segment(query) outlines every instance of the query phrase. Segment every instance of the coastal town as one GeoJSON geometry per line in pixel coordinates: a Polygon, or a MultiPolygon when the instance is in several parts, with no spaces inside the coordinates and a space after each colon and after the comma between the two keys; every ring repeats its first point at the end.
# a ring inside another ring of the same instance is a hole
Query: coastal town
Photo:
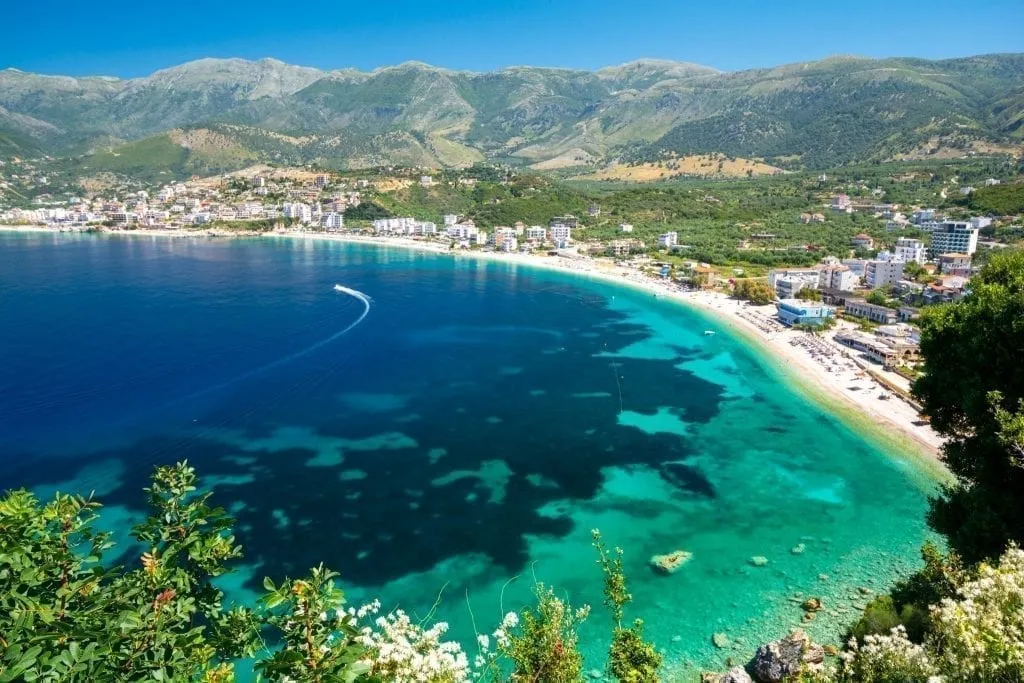
{"type": "MultiPolygon", "coordinates": [[[[888,422],[897,421],[901,430],[934,453],[942,443],[921,417],[909,391],[920,361],[919,334],[915,321],[925,306],[955,301],[969,291],[976,253],[1006,246],[979,236],[993,223],[993,217],[980,215],[954,220],[933,208],[855,200],[838,192],[817,212],[806,212],[792,218],[804,225],[824,224],[831,215],[866,214],[876,221],[875,236],[862,231],[850,238],[847,255],[828,255],[812,266],[770,268],[764,277],[752,277],[742,268],[717,266],[687,257],[678,232],[666,229],[648,243],[634,236],[634,225],[619,222],[614,239],[594,239],[585,224],[601,215],[600,204],[588,204],[585,216],[552,215],[546,224],[477,226],[472,218],[454,213],[442,213],[436,221],[358,211],[370,195],[412,185],[426,192],[440,181],[429,173],[359,178],[309,170],[262,167],[255,170],[173,183],[116,197],[99,193],[0,211],[0,227],[138,234],[226,236],[271,235],[372,242],[503,259],[524,259],[533,264],[624,281],[650,289],[658,296],[678,297],[722,315],[774,347],[777,354],[800,367],[822,387],[857,404],[860,409],[888,422]],[[751,281],[761,284],[758,296],[745,294],[751,281]]],[[[745,247],[773,241],[774,234],[752,234],[745,247]]],[[[475,179],[461,177],[452,183],[473,187],[475,179]]]]}
{"type": "Polygon", "coordinates": [[[340,4],[302,7],[193,5],[11,4],[0,72],[0,513],[0,681],[125,681],[443,683],[1024,683],[1024,34],[1024,2],[938,2],[826,8],[790,3],[624,5],[617,3],[340,4]]]}

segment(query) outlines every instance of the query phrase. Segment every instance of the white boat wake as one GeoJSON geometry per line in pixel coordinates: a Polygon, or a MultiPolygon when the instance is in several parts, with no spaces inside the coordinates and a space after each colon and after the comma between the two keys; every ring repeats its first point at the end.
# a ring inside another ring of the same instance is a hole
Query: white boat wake
{"type": "Polygon", "coordinates": [[[371,307],[371,299],[365,294],[357,290],[338,284],[334,284],[334,291],[352,296],[364,304],[363,312],[351,323],[343,329],[309,346],[264,365],[208,388],[202,390],[187,397],[189,399],[193,399],[250,378],[254,376],[293,361],[337,340],[359,325],[367,316],[371,307]]]}

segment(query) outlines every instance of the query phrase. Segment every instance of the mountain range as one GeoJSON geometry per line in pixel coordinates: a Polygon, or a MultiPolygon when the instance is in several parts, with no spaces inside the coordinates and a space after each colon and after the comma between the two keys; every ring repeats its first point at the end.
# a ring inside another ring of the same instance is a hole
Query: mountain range
{"type": "Polygon", "coordinates": [[[39,75],[12,69],[0,70],[0,155],[44,153],[78,157],[92,168],[125,171],[166,163],[183,172],[218,170],[255,161],[314,163],[346,169],[379,165],[462,166],[485,160],[555,168],[620,160],[647,161],[670,155],[712,153],[761,158],[781,166],[812,168],[946,150],[1019,151],[1024,147],[1024,54],[1002,54],[936,61],[905,58],[879,60],[847,57],[730,73],[699,65],[647,59],[593,71],[518,66],[485,73],[447,70],[413,62],[366,72],[354,70],[323,71],[272,60],[202,59],[133,79],[39,75]]]}

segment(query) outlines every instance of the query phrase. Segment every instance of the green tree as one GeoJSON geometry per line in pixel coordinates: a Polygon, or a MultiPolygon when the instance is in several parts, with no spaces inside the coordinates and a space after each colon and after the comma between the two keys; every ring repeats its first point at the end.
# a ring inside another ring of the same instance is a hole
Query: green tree
{"type": "Polygon", "coordinates": [[[377,203],[368,201],[369,202],[363,202],[356,206],[346,208],[344,212],[344,218],[347,220],[373,220],[392,217],[392,213],[377,203]]]}
{"type": "Polygon", "coordinates": [[[230,660],[255,651],[256,621],[248,611],[221,611],[222,594],[210,581],[226,571],[226,562],[241,556],[224,510],[208,505],[209,494],[197,494],[195,473],[187,464],[157,468],[147,491],[153,514],[132,533],[145,548],[135,569],[105,568],[101,554],[112,546],[107,535],[93,531],[99,505],[93,500],[59,493],[44,506],[27,490],[11,491],[0,502],[0,628],[5,646],[0,668],[0,680],[88,680],[123,681],[144,679],[186,681],[230,675],[230,660]]]}
{"type": "Polygon", "coordinates": [[[796,298],[801,300],[818,302],[822,301],[822,294],[818,289],[806,287],[797,291],[796,298]]]}
{"type": "Polygon", "coordinates": [[[927,275],[927,272],[922,265],[914,261],[910,261],[904,265],[904,276],[908,279],[918,281],[923,276],[927,275]]]}
{"type": "Polygon", "coordinates": [[[865,298],[868,303],[881,306],[887,306],[889,300],[881,290],[876,289],[870,292],[865,298]]]}
{"type": "Polygon", "coordinates": [[[1024,430],[1017,429],[1024,421],[1024,303],[1024,252],[996,255],[972,281],[971,293],[955,304],[924,309],[921,321],[921,349],[926,360],[925,373],[913,385],[913,393],[922,404],[934,428],[947,439],[943,451],[946,463],[957,479],[932,501],[928,519],[934,528],[947,536],[951,546],[970,562],[997,555],[1005,548],[1007,540],[1024,541],[1024,450],[1021,440],[1024,430]]]}
{"type": "Polygon", "coordinates": [[[350,683],[370,671],[371,664],[363,659],[365,648],[356,641],[357,631],[354,617],[342,610],[345,603],[343,592],[333,584],[337,574],[321,566],[312,569],[309,578],[298,580],[287,579],[277,586],[268,578],[264,580],[264,588],[269,592],[260,600],[267,610],[265,621],[279,632],[283,646],[255,666],[256,670],[272,680],[284,680],[307,681],[311,683],[342,682],[350,683]]]}
{"type": "Polygon", "coordinates": [[[512,683],[532,683],[542,681],[550,683],[574,683],[581,678],[583,659],[578,647],[577,626],[588,616],[589,608],[585,607],[574,610],[567,602],[557,597],[552,589],[538,583],[535,590],[538,605],[523,610],[518,622],[518,627],[507,632],[507,640],[499,643],[499,653],[512,663],[512,683]]]}
{"type": "Polygon", "coordinates": [[[599,531],[595,528],[592,532],[593,545],[598,554],[598,563],[604,575],[604,603],[611,613],[613,623],[612,640],[609,652],[608,669],[617,680],[626,683],[653,683],[659,680],[658,673],[663,659],[652,644],[643,638],[644,622],[638,618],[628,627],[622,627],[625,606],[633,599],[628,591],[622,565],[622,548],[616,548],[611,552],[605,547],[599,531]]]}
{"type": "Polygon", "coordinates": [[[735,298],[747,300],[756,305],[765,305],[775,301],[775,291],[766,280],[752,279],[740,279],[735,281],[733,293],[735,298]]]}
{"type": "Polygon", "coordinates": [[[222,609],[223,594],[211,581],[228,571],[227,563],[242,556],[231,532],[232,519],[209,502],[210,494],[198,491],[196,473],[187,463],[157,468],[146,491],[152,512],[132,533],[143,549],[135,568],[105,567],[102,554],[113,546],[108,535],[94,531],[100,504],[90,499],[59,493],[46,505],[25,489],[8,492],[0,501],[0,681],[201,681],[205,683],[229,683],[234,680],[233,661],[253,657],[262,647],[261,630],[281,644],[256,664],[256,670],[274,680],[347,682],[356,680],[370,669],[365,647],[357,642],[353,612],[342,612],[343,596],[333,583],[334,573],[320,566],[303,579],[264,583],[268,593],[259,612],[246,607],[222,609]]]}

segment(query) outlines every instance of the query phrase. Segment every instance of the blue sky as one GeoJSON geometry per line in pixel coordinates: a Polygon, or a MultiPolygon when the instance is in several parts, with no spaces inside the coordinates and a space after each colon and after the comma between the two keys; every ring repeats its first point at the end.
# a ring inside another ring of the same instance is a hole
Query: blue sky
{"type": "Polygon", "coordinates": [[[695,62],[731,71],[815,59],[834,54],[939,58],[994,52],[1024,52],[1024,0],[867,0],[839,3],[798,0],[724,0],[697,2],[686,0],[519,0],[367,1],[222,3],[215,0],[166,2],[51,0],[12,0],[3,11],[7,30],[0,42],[0,67],[73,75],[108,75],[132,77],[201,57],[269,57],[325,69],[354,67],[366,70],[414,59],[449,68],[483,70],[522,64],[593,69],[645,57],[695,62]]]}

